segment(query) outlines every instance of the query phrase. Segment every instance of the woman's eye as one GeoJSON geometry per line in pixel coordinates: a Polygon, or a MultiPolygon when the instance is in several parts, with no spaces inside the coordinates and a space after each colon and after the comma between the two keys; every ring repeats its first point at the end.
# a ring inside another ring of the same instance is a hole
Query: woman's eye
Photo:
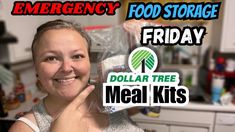
{"type": "Polygon", "coordinates": [[[73,59],[78,60],[84,57],[85,56],[78,54],[80,55],[75,55],[72,57],[73,59]]]}
{"type": "Polygon", "coordinates": [[[51,56],[48,57],[44,60],[51,62],[57,61],[58,60],[57,57],[51,56]]]}

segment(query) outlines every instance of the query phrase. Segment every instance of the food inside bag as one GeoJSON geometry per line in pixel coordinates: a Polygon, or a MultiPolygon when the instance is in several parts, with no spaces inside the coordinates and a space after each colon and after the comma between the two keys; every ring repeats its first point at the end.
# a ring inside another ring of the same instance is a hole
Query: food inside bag
{"type": "MultiPolygon", "coordinates": [[[[107,27],[100,29],[89,30],[88,33],[90,35],[92,42],[91,51],[93,51],[98,52],[97,57],[97,71],[99,79],[98,79],[100,84],[98,88],[100,92],[96,92],[96,94],[102,101],[102,83],[105,83],[109,72],[130,72],[130,70],[128,66],[128,57],[131,51],[136,47],[140,46],[140,35],[141,27],[145,26],[152,25],[152,24],[145,21],[128,21],[120,25],[109,27],[107,27]],[[95,50],[99,48],[99,51],[95,50]],[[96,49],[92,48],[96,47],[96,49]]],[[[125,109],[130,108],[130,106],[126,107],[120,106],[106,106],[98,109],[103,110],[101,111],[111,113],[125,109]]]]}

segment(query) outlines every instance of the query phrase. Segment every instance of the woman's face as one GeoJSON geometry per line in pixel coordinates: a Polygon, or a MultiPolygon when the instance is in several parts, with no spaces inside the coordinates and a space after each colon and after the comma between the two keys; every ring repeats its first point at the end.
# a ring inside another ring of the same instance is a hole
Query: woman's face
{"type": "Polygon", "coordinates": [[[53,29],[45,32],[40,39],[35,51],[35,59],[36,71],[38,75],[38,79],[39,79],[42,85],[44,90],[50,95],[65,99],[66,100],[71,100],[87,86],[88,81],[90,73],[90,64],[87,45],[88,45],[85,39],[77,32],[73,30],[69,29],[53,29]]]}

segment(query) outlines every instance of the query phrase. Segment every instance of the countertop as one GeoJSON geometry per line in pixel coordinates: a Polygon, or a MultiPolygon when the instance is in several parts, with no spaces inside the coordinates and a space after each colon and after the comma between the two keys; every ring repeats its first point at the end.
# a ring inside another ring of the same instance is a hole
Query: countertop
{"type": "Polygon", "coordinates": [[[224,106],[220,105],[207,104],[203,103],[190,102],[185,106],[163,106],[160,108],[165,109],[171,109],[186,110],[201,111],[206,111],[221,112],[228,112],[232,113],[233,111],[235,114],[235,105],[228,105],[224,106]]]}
{"type": "Polygon", "coordinates": [[[36,104],[33,102],[33,99],[37,98],[41,99],[47,94],[40,92],[35,92],[37,93],[33,95],[31,99],[25,102],[20,104],[20,105],[17,109],[13,110],[9,110],[8,112],[8,116],[6,117],[0,117],[0,120],[8,120],[12,121],[16,120],[15,117],[15,115],[19,113],[20,112],[26,112],[30,110],[31,110],[32,106],[36,104]]]}

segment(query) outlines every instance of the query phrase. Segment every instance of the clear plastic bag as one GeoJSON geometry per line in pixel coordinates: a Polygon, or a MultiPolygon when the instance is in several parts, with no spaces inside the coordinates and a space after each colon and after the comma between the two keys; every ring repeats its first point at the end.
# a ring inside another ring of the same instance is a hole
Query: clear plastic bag
{"type": "MultiPolygon", "coordinates": [[[[99,81],[95,84],[99,86],[98,91],[96,91],[96,96],[100,97],[100,100],[102,100],[102,83],[105,83],[106,81],[107,76],[109,72],[130,72],[130,70],[128,66],[128,57],[131,51],[136,48],[140,46],[140,39],[141,27],[155,25],[152,23],[150,23],[146,21],[131,20],[119,25],[111,27],[105,28],[100,29],[90,30],[88,32],[92,40],[92,45],[98,45],[100,46],[102,50],[101,51],[103,52],[99,52],[97,57],[98,61],[97,66],[98,71],[97,72],[99,77],[99,81]]],[[[129,108],[131,107],[119,107],[113,106],[107,107],[102,107],[102,105],[99,105],[99,109],[103,111],[101,112],[106,112],[110,113],[129,108]]]]}

